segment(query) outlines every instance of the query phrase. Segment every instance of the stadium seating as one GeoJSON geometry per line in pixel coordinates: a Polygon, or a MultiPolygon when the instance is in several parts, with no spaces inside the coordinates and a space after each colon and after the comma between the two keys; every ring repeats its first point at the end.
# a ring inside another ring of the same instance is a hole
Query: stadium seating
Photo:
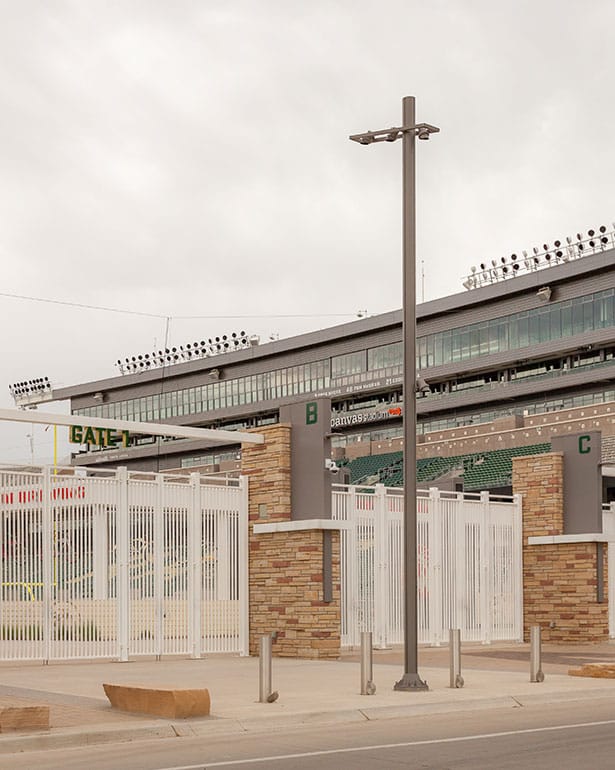
{"type": "MultiPolygon", "coordinates": [[[[499,487],[510,486],[512,474],[512,458],[516,456],[539,454],[550,451],[550,442],[521,447],[448,457],[421,458],[417,462],[417,483],[424,487],[450,474],[463,478],[464,491],[474,491],[499,487]]],[[[363,483],[367,484],[382,483],[390,487],[403,486],[403,452],[394,452],[380,455],[373,455],[357,458],[347,463],[352,484],[363,483]]]]}

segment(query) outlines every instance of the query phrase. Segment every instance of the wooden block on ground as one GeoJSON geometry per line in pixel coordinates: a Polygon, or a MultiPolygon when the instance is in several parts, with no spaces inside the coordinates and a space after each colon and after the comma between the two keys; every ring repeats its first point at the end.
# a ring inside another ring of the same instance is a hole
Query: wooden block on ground
{"type": "Polygon", "coordinates": [[[579,669],[569,669],[568,674],[572,676],[576,676],[600,678],[611,678],[615,679],[615,663],[592,663],[581,666],[579,669]]]}
{"type": "Polygon", "coordinates": [[[35,730],[45,730],[49,729],[49,706],[16,706],[14,707],[0,707],[0,733],[16,731],[35,730]]]}
{"type": "Polygon", "coordinates": [[[183,718],[201,716],[208,716],[210,712],[210,697],[209,692],[206,688],[198,689],[176,689],[158,688],[135,685],[123,685],[103,684],[104,691],[112,706],[121,710],[129,712],[150,714],[170,718],[183,718]]]}

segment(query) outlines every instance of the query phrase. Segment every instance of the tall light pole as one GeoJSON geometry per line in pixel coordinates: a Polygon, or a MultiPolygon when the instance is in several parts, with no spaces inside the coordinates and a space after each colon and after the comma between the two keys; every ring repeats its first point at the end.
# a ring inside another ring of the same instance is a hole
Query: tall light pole
{"type": "Polygon", "coordinates": [[[418,673],[417,580],[417,547],[416,456],[416,410],[415,397],[417,376],[416,367],[416,210],[415,187],[415,139],[429,139],[430,135],[439,131],[437,127],[425,123],[415,124],[415,97],[409,96],[402,99],[402,126],[352,135],[350,139],[364,145],[385,141],[392,142],[402,138],[403,160],[403,338],[404,360],[403,389],[404,399],[403,422],[404,444],[404,565],[405,576],[404,629],[404,675],[395,684],[393,689],[407,691],[421,691],[429,689],[418,673]]]}

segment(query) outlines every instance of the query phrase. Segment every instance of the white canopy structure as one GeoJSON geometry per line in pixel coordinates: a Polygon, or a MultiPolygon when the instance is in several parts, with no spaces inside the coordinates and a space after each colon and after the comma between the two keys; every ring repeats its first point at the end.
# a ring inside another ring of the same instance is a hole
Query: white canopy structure
{"type": "Polygon", "coordinates": [[[67,415],[39,412],[35,410],[0,409],[0,421],[6,421],[68,426],[85,426],[90,425],[97,428],[131,432],[140,434],[193,439],[203,439],[215,444],[243,443],[264,444],[264,438],[262,434],[165,424],[103,418],[91,418],[74,415],[67,415]]]}

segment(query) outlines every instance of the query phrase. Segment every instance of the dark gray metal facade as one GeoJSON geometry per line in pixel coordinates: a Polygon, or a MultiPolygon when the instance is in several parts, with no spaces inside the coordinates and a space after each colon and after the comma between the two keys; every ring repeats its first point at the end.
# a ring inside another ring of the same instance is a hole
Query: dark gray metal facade
{"type": "Polygon", "coordinates": [[[601,433],[596,431],[589,432],[553,437],[551,441],[553,451],[563,452],[564,470],[563,476],[564,510],[564,534],[602,533],[602,498],[601,457],[601,433]]]}
{"type": "MultiPolygon", "coordinates": [[[[228,380],[306,364],[402,341],[401,310],[384,314],[361,319],[327,329],[216,356],[74,386],[53,392],[57,399],[70,399],[73,411],[192,388],[214,381],[209,372],[216,367],[222,379],[228,380]]],[[[547,286],[551,289],[551,304],[615,288],[615,251],[609,250],[426,303],[417,307],[417,338],[545,306],[545,300],[536,294],[539,288],[547,286]]],[[[418,418],[444,416],[504,405],[513,411],[517,406],[551,397],[610,387],[615,381],[615,359],[598,368],[580,366],[550,377],[529,377],[511,382],[496,381],[485,387],[441,393],[417,399],[418,418]]],[[[401,371],[391,374],[376,371],[330,381],[328,386],[318,391],[260,400],[256,403],[236,405],[210,411],[165,418],[166,423],[217,426],[229,421],[262,415],[277,419],[280,408],[311,398],[330,397],[333,404],[378,394],[401,393],[401,371]]],[[[431,367],[421,373],[431,385],[476,373],[493,372],[559,356],[572,356],[590,348],[603,351],[615,349],[615,318],[604,328],[551,340],[527,347],[499,352],[431,367]]],[[[202,448],[197,442],[177,442],[79,454],[79,463],[105,463],[176,468],[181,457],[202,448]]]]}

